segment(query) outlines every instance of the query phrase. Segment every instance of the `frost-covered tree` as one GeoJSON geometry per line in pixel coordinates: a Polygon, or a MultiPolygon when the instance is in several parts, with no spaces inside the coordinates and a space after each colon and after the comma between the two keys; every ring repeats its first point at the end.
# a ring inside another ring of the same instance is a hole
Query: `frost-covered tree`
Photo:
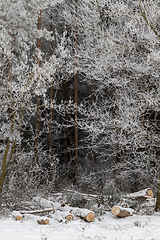
{"type": "MultiPolygon", "coordinates": [[[[159,18],[160,6],[157,1],[93,0],[74,1],[70,0],[63,1],[23,0],[19,1],[2,0],[0,4],[1,8],[0,17],[1,36],[0,40],[1,52],[1,67],[0,71],[1,77],[1,98],[0,103],[2,107],[0,122],[1,126],[1,157],[0,194],[2,191],[5,177],[10,175],[9,188],[15,188],[10,184],[15,182],[23,187],[26,180],[38,188],[41,182],[46,183],[50,179],[54,180],[54,176],[58,153],[61,162],[65,162],[65,171],[59,168],[59,180],[67,173],[71,176],[71,170],[75,164],[75,151],[77,156],[79,151],[79,157],[76,168],[78,173],[77,183],[84,186],[90,184],[95,190],[97,186],[97,181],[104,190],[105,183],[114,182],[114,186],[126,191],[135,191],[144,186],[156,188],[158,182],[159,160],[159,122],[160,118],[159,105],[159,28],[159,18]],[[79,150],[74,145],[75,132],[79,134],[79,150]],[[37,28],[38,19],[41,20],[41,27],[37,28]],[[75,91],[74,78],[78,84],[75,91]],[[74,94],[78,89],[78,100],[74,94]],[[37,38],[41,45],[37,45],[37,38]],[[37,120],[38,126],[34,127],[37,120]]],[[[157,205],[159,205],[159,190],[157,205]]]]}
{"type": "MultiPolygon", "coordinates": [[[[62,73],[60,79],[56,77],[57,72],[61,72],[62,67],[65,59],[69,53],[64,47],[63,40],[58,42],[56,51],[49,57],[44,54],[43,49],[37,48],[37,39],[46,39],[47,42],[53,41],[52,32],[44,27],[37,29],[37,24],[40,10],[44,19],[46,18],[45,11],[54,7],[59,1],[50,1],[32,0],[28,1],[24,0],[11,1],[11,0],[4,1],[2,0],[0,4],[0,26],[1,30],[0,37],[0,50],[1,58],[0,63],[1,67],[0,72],[1,77],[0,84],[1,98],[0,102],[1,106],[1,118],[0,116],[1,130],[0,134],[1,142],[1,159],[0,166],[1,170],[0,175],[0,194],[1,196],[5,178],[7,174],[11,177],[9,181],[13,183],[11,175],[13,172],[13,177],[23,181],[25,184],[25,177],[32,185],[31,176],[33,162],[34,150],[34,118],[36,110],[36,104],[35,100],[36,96],[40,96],[41,100],[38,106],[42,124],[45,120],[47,125],[47,116],[45,119],[44,114],[49,116],[49,109],[52,108],[57,112],[63,112],[63,106],[56,103],[56,94],[64,75],[62,73]],[[48,90],[52,84],[55,95],[50,102],[48,96],[48,90]],[[36,61],[41,61],[41,65],[36,61]]],[[[41,137],[45,135],[49,134],[48,125],[43,129],[41,125],[41,137]]],[[[51,164],[53,172],[56,164],[56,159],[53,153],[52,157],[53,161],[51,164]]],[[[44,142],[39,142],[38,150],[42,148],[44,142]]],[[[47,158],[47,155],[41,153],[41,159],[47,158]]],[[[36,165],[36,174],[41,171],[36,165]]],[[[53,124],[53,132],[55,124],[53,124]]]]}
{"type": "Polygon", "coordinates": [[[78,31],[78,70],[88,84],[94,86],[94,91],[92,97],[95,95],[95,101],[84,101],[79,107],[79,112],[83,117],[79,121],[79,127],[88,132],[87,145],[92,152],[96,151],[99,156],[101,155],[102,163],[113,167],[113,175],[115,175],[117,184],[123,186],[129,190],[135,190],[146,185],[156,188],[159,165],[159,69],[159,15],[160,7],[158,1],[131,1],[95,0],[91,1],[85,0],[78,3],[78,14],[75,18],[75,3],[63,13],[67,12],[66,17],[66,21],[72,25],[74,30],[77,21],[78,31]]]}

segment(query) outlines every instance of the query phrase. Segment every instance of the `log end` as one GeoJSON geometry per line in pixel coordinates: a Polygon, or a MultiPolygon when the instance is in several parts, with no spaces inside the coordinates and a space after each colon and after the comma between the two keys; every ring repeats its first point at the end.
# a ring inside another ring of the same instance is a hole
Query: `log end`
{"type": "Polygon", "coordinates": [[[65,207],[65,205],[67,204],[63,203],[62,202],[61,207],[65,207]]]}
{"type": "Polygon", "coordinates": [[[84,220],[88,221],[86,222],[91,222],[95,220],[95,213],[93,212],[89,212],[84,218],[84,220]]]}
{"type": "Polygon", "coordinates": [[[19,215],[14,218],[18,221],[23,220],[23,216],[19,216],[19,215]]]}
{"type": "Polygon", "coordinates": [[[147,200],[148,199],[150,199],[154,197],[153,191],[150,189],[148,189],[146,193],[147,200]]]}
{"type": "Polygon", "coordinates": [[[44,224],[49,224],[49,219],[45,219],[44,222],[44,224]]]}
{"type": "Polygon", "coordinates": [[[44,219],[46,220],[41,219],[43,220],[37,220],[38,223],[44,225],[50,224],[49,223],[49,219],[44,219]]]}
{"type": "Polygon", "coordinates": [[[73,216],[70,214],[66,216],[65,219],[68,220],[73,220],[73,216]]]}
{"type": "Polygon", "coordinates": [[[120,208],[116,206],[113,206],[111,210],[112,214],[116,216],[118,216],[120,213],[120,208]]]}

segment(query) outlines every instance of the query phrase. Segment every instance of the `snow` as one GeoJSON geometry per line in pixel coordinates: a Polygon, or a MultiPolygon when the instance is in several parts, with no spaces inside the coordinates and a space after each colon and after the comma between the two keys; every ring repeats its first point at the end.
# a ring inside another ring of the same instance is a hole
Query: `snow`
{"type": "Polygon", "coordinates": [[[0,240],[81,240],[85,239],[100,240],[104,239],[109,240],[160,240],[160,214],[155,213],[151,216],[143,215],[135,215],[124,218],[118,218],[113,216],[111,212],[107,212],[103,215],[96,216],[96,218],[92,223],[88,223],[77,217],[75,217],[73,221],[65,221],[59,222],[56,218],[56,214],[49,214],[47,217],[50,221],[49,225],[38,225],[37,220],[43,218],[37,215],[25,214],[23,221],[16,221],[12,215],[5,218],[1,216],[0,221],[1,234],[0,235],[0,240]]]}

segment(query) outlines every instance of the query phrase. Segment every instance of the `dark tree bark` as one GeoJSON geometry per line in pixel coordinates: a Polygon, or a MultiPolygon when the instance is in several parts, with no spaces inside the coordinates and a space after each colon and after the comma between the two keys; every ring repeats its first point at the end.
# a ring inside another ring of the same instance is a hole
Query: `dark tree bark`
{"type": "MultiPolygon", "coordinates": [[[[78,122],[77,124],[78,116],[77,106],[78,104],[78,82],[77,65],[77,52],[78,36],[78,32],[77,25],[76,23],[75,34],[75,66],[76,70],[75,79],[75,106],[76,104],[75,111],[75,181],[77,186],[78,182],[78,122]]],[[[76,3],[76,19],[77,17],[77,0],[76,0],[75,5],[76,3]]]]}
{"type": "MultiPolygon", "coordinates": [[[[38,95],[36,95],[36,105],[35,122],[35,132],[34,149],[34,163],[38,164],[38,156],[39,138],[40,122],[40,111],[39,113],[40,109],[39,110],[40,106],[40,96],[38,95]]],[[[39,12],[37,28],[39,30],[41,30],[41,9],[39,12]]],[[[41,38],[38,38],[37,41],[37,46],[38,50],[41,50],[41,38]]],[[[41,65],[41,61],[38,57],[37,59],[37,63],[39,67],[41,65]]],[[[39,77],[37,80],[38,83],[39,79],[39,77]]]]}
{"type": "MultiPolygon", "coordinates": [[[[50,113],[49,130],[49,157],[50,173],[50,180],[52,180],[52,126],[53,112],[53,108],[52,104],[53,98],[53,83],[51,83],[50,92],[50,100],[51,104],[50,113]]],[[[50,54],[52,57],[53,51],[53,43],[51,39],[50,48],[50,54]]],[[[51,33],[53,29],[52,30],[53,26],[52,28],[52,14],[51,12],[51,16],[50,19],[51,21],[50,28],[51,33]]],[[[52,79],[52,74],[51,77],[52,79]]]]}

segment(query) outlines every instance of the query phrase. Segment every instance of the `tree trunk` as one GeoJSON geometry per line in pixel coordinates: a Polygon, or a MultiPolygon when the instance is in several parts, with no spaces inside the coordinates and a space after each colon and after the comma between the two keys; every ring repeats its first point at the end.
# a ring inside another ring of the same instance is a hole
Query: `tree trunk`
{"type": "MultiPolygon", "coordinates": [[[[40,96],[38,95],[36,95],[36,105],[35,122],[35,132],[34,149],[34,163],[38,164],[38,155],[39,137],[40,121],[40,115],[39,111],[41,110],[39,110],[40,104],[40,96]]],[[[39,13],[38,20],[37,29],[40,30],[41,30],[41,9],[39,13]]],[[[38,38],[37,41],[37,45],[38,51],[40,50],[41,52],[41,38],[38,38]]],[[[40,68],[41,62],[41,61],[38,57],[37,59],[37,63],[40,68]]],[[[37,80],[38,83],[39,79],[39,77],[37,80]]]]}
{"type": "MultiPolygon", "coordinates": [[[[11,141],[9,140],[11,139],[8,139],[2,163],[2,169],[0,179],[0,205],[1,207],[2,198],[1,194],[2,192],[5,176],[6,174],[7,160],[8,155],[11,141]]],[[[10,64],[11,56],[11,42],[9,42],[8,45],[9,55],[7,57],[7,65],[8,81],[11,82],[12,82],[12,78],[11,63],[10,64]]],[[[11,121],[11,130],[13,133],[14,126],[14,122],[15,114],[13,113],[13,109],[11,108],[9,112],[10,116],[9,117],[11,121]]],[[[12,102],[12,90],[9,94],[10,100],[11,98],[11,104],[12,102]]],[[[10,32],[7,33],[10,35],[10,32]]]]}
{"type": "Polygon", "coordinates": [[[10,139],[8,139],[8,140],[4,156],[2,165],[2,169],[0,181],[0,197],[1,199],[1,195],[3,187],[5,175],[6,169],[7,159],[10,143],[10,139]]]}
{"type": "MultiPolygon", "coordinates": [[[[14,148],[15,150],[15,141],[13,144],[11,149],[10,158],[8,162],[8,165],[7,163],[7,159],[10,147],[11,142],[10,139],[8,139],[5,151],[4,158],[3,156],[2,168],[0,180],[0,202],[2,199],[1,194],[2,192],[4,181],[6,175],[7,169],[8,166],[12,159],[14,148]]],[[[14,129],[15,117],[15,112],[14,114],[13,112],[12,117],[11,131],[12,133],[14,129]]]]}
{"type": "MultiPolygon", "coordinates": [[[[68,136],[68,132],[67,129],[69,128],[65,127],[64,128],[64,139],[65,153],[65,163],[66,167],[69,161],[69,157],[68,146],[68,138],[67,140],[68,136]]],[[[64,89],[63,94],[64,98],[64,102],[68,101],[67,100],[67,85],[66,80],[64,80],[63,91],[64,89]]],[[[67,114],[65,110],[65,117],[64,115],[65,123],[66,125],[67,123],[67,114]]]]}
{"type": "MultiPolygon", "coordinates": [[[[50,179],[52,182],[52,176],[53,178],[52,173],[52,126],[53,112],[53,108],[52,104],[53,98],[53,84],[51,81],[50,94],[50,100],[51,104],[50,113],[49,130],[49,157],[50,173],[50,179]]],[[[53,43],[51,39],[50,48],[50,56],[52,56],[53,52],[53,43]]],[[[52,12],[51,14],[50,21],[51,21],[50,28],[51,33],[52,31],[52,12]]],[[[51,77],[52,79],[52,74],[51,77]]]]}
{"type": "MultiPolygon", "coordinates": [[[[94,172],[98,171],[97,170],[97,161],[95,148],[93,149],[93,153],[94,167],[94,172]]],[[[95,112],[96,111],[95,106],[96,100],[96,96],[94,91],[93,99],[94,107],[95,112]]],[[[94,122],[94,126],[95,124],[95,117],[94,120],[93,119],[94,122]]],[[[94,141],[93,144],[95,145],[94,141]]]]}
{"type": "MultiPolygon", "coordinates": [[[[75,106],[76,104],[75,111],[75,182],[77,186],[78,184],[78,122],[77,124],[78,116],[77,106],[78,104],[78,82],[77,65],[77,42],[78,42],[77,38],[78,32],[77,28],[77,24],[76,22],[75,33],[75,66],[76,70],[75,77],[75,106]]],[[[77,0],[76,1],[76,19],[77,17],[77,0]]]]}
{"type": "Polygon", "coordinates": [[[34,148],[34,162],[38,164],[38,153],[39,151],[38,152],[39,142],[39,133],[40,121],[39,123],[40,116],[39,112],[40,100],[40,96],[36,96],[36,106],[35,121],[35,133],[34,148]]]}
{"type": "Polygon", "coordinates": [[[160,211],[160,175],[159,177],[159,181],[157,189],[157,197],[156,204],[155,211],[158,211],[156,212],[160,211]]]}

